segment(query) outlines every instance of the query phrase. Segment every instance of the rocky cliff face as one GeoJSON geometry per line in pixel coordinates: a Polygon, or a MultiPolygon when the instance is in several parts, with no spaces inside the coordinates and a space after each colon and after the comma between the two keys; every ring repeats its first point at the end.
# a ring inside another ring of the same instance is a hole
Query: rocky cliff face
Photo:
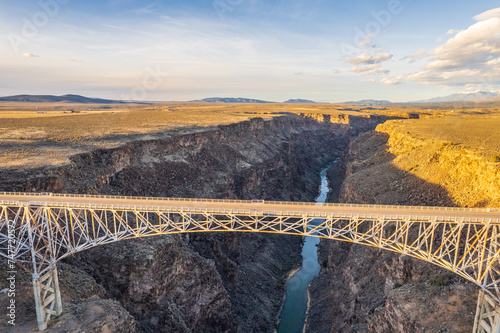
{"type": "MultiPolygon", "coordinates": [[[[168,236],[126,241],[85,251],[70,258],[67,267],[82,274],[60,274],[64,301],[64,314],[54,320],[50,331],[79,332],[84,325],[94,332],[90,319],[111,331],[176,332],[259,332],[272,331],[281,303],[288,273],[300,263],[300,238],[251,234],[193,234],[189,236],[168,236]],[[71,296],[71,292],[91,285],[99,292],[78,292],[81,297],[71,296]],[[88,284],[80,284],[75,276],[89,276],[88,284]]],[[[133,142],[115,149],[101,150],[73,157],[71,164],[60,168],[32,170],[27,173],[0,172],[0,189],[4,191],[41,191],[159,196],[312,201],[317,193],[320,169],[330,161],[338,157],[347,146],[350,126],[290,115],[266,121],[257,119],[204,132],[177,136],[169,139],[133,142]]],[[[18,320],[33,327],[34,313],[32,308],[18,320]]],[[[26,290],[30,290],[28,277],[24,285],[26,290]]]]}
{"type": "Polygon", "coordinates": [[[380,124],[390,119],[402,118],[398,116],[391,117],[387,116],[375,115],[367,115],[369,114],[361,115],[333,114],[304,113],[301,113],[299,116],[314,119],[320,122],[327,123],[342,124],[349,125],[349,127],[351,134],[357,134],[371,130],[373,130],[380,124]]]}
{"type": "MultiPolygon", "coordinates": [[[[454,274],[431,264],[394,253],[346,243],[322,241],[320,248],[320,261],[323,267],[321,274],[311,285],[312,304],[309,312],[307,332],[405,332],[471,332],[473,324],[478,288],[454,274]]],[[[330,197],[330,201],[384,204],[447,206],[498,206],[498,166],[470,151],[441,142],[416,138],[396,131],[388,125],[379,125],[378,130],[362,134],[352,142],[343,163],[345,179],[338,197],[330,197]]]]}
{"type": "Polygon", "coordinates": [[[408,173],[429,183],[438,185],[445,189],[452,201],[457,205],[463,207],[500,207],[500,163],[476,150],[471,149],[442,140],[432,140],[413,137],[407,133],[402,132],[390,123],[378,127],[377,131],[389,135],[388,145],[390,153],[395,156],[392,164],[399,169],[404,170],[408,173]]]}

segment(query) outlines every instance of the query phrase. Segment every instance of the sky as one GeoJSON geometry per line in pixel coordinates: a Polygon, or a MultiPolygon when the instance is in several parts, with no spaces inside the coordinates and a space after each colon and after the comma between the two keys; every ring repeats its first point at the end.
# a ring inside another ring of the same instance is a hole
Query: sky
{"type": "Polygon", "coordinates": [[[182,101],[213,97],[245,97],[276,101],[298,98],[324,102],[338,102],[365,99],[382,99],[397,102],[411,101],[459,93],[482,91],[500,92],[500,7],[498,1],[404,0],[185,0],[179,1],[153,0],[149,1],[127,0],[58,0],[20,1],[0,0],[0,96],[20,94],[77,94],[93,97],[130,100],[182,101]]]}

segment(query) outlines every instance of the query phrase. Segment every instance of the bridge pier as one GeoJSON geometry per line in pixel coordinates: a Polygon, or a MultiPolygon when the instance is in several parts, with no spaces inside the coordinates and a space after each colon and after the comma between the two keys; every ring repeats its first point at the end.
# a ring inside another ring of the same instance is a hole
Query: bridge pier
{"type": "Polygon", "coordinates": [[[494,299],[489,295],[482,290],[480,290],[479,294],[475,320],[474,325],[473,333],[500,333],[500,304],[494,299]]]}
{"type": "Polygon", "coordinates": [[[48,272],[41,276],[33,275],[33,283],[36,311],[39,330],[44,330],[47,328],[47,324],[52,315],[59,315],[62,311],[62,305],[56,265],[54,265],[48,272]]]}

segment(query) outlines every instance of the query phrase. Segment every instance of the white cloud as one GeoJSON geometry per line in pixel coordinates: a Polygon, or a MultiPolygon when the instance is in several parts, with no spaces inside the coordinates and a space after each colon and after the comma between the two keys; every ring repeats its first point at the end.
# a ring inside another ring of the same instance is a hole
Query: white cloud
{"type": "Polygon", "coordinates": [[[29,58],[34,58],[39,57],[37,54],[31,53],[23,53],[23,56],[29,58]]]}
{"type": "Polygon", "coordinates": [[[361,82],[375,82],[375,79],[364,79],[366,80],[361,80],[361,82]]]}
{"type": "Polygon", "coordinates": [[[372,53],[368,52],[363,53],[356,57],[347,60],[347,62],[354,65],[363,64],[367,65],[380,63],[387,60],[391,59],[393,56],[392,54],[388,53],[381,54],[377,54],[379,50],[376,50],[376,51],[372,53]]]}
{"type": "Polygon", "coordinates": [[[361,54],[357,56],[346,60],[346,62],[356,66],[351,67],[350,71],[355,73],[359,73],[365,76],[368,75],[378,75],[382,74],[387,75],[390,71],[382,67],[381,63],[390,59],[394,56],[388,52],[380,54],[378,53],[382,51],[381,49],[377,49],[372,52],[366,52],[361,54]]]}
{"type": "Polygon", "coordinates": [[[434,50],[429,59],[429,63],[420,71],[401,77],[384,79],[380,82],[386,84],[400,83],[402,79],[406,79],[429,85],[448,85],[452,86],[481,85],[485,87],[499,85],[500,81],[500,8],[496,8],[478,15],[473,18],[478,21],[465,29],[457,32],[456,34],[434,50]]]}
{"type": "Polygon", "coordinates": [[[364,39],[359,42],[358,46],[366,46],[368,43],[373,37],[373,35],[369,34],[364,38],[364,39]]]}
{"type": "Polygon", "coordinates": [[[492,9],[477,15],[473,18],[477,21],[480,21],[487,20],[491,18],[500,17],[500,7],[494,9],[492,9]]]}
{"type": "Polygon", "coordinates": [[[371,64],[363,66],[355,66],[350,69],[351,72],[359,73],[365,76],[369,75],[384,74],[388,74],[390,71],[381,67],[383,66],[379,63],[374,63],[376,64],[371,64]]]}
{"type": "Polygon", "coordinates": [[[428,56],[428,55],[424,49],[422,49],[420,50],[415,52],[400,59],[401,60],[409,60],[410,63],[416,62],[417,60],[422,59],[428,56]]]}
{"type": "Polygon", "coordinates": [[[400,75],[395,77],[389,78],[384,78],[380,80],[381,83],[385,85],[393,85],[400,84],[405,77],[404,75],[400,75]]]}
{"type": "Polygon", "coordinates": [[[490,53],[496,53],[500,51],[500,45],[496,45],[499,41],[498,33],[500,32],[500,17],[498,17],[475,23],[467,29],[459,32],[457,35],[449,39],[446,43],[435,50],[434,55],[441,59],[452,59],[451,54],[454,53],[462,57],[467,57],[471,55],[478,54],[485,52],[490,53]]]}
{"type": "Polygon", "coordinates": [[[446,34],[449,35],[455,34],[455,33],[459,31],[452,29],[451,29],[449,30],[448,30],[446,34]]]}

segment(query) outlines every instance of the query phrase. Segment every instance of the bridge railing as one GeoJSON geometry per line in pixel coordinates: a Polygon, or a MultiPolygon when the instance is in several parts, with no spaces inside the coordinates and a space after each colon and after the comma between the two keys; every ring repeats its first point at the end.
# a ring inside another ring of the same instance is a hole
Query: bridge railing
{"type": "MultiPolygon", "coordinates": [[[[403,221],[410,219],[413,221],[432,221],[438,223],[475,223],[479,224],[500,223],[499,219],[466,217],[460,218],[456,218],[443,216],[423,215],[416,216],[412,215],[396,214],[398,215],[376,214],[350,213],[311,212],[289,210],[285,211],[281,210],[230,209],[218,208],[201,208],[170,206],[111,205],[106,204],[72,203],[63,203],[65,202],[52,203],[33,201],[27,202],[14,201],[7,204],[21,206],[26,205],[36,207],[50,206],[52,208],[64,208],[85,209],[106,210],[129,211],[142,211],[159,212],[180,213],[201,214],[205,213],[212,214],[220,214],[258,216],[286,216],[296,218],[311,218],[326,219],[330,218],[339,219],[345,218],[346,219],[357,218],[371,220],[382,218],[386,220],[403,221]]],[[[0,204],[4,203],[0,200],[0,204]]]]}
{"type": "Polygon", "coordinates": [[[38,196],[57,197],[109,199],[130,200],[163,201],[200,202],[215,203],[230,203],[251,204],[255,203],[264,204],[302,206],[346,207],[353,208],[380,208],[395,209],[416,210],[437,210],[471,212],[499,212],[500,208],[475,208],[453,207],[427,206],[411,206],[363,204],[337,203],[296,202],[288,201],[273,201],[255,200],[218,199],[196,198],[177,198],[155,197],[129,196],[99,195],[77,194],[52,193],[48,192],[34,193],[36,192],[0,192],[0,195],[9,196],[38,196]]]}

